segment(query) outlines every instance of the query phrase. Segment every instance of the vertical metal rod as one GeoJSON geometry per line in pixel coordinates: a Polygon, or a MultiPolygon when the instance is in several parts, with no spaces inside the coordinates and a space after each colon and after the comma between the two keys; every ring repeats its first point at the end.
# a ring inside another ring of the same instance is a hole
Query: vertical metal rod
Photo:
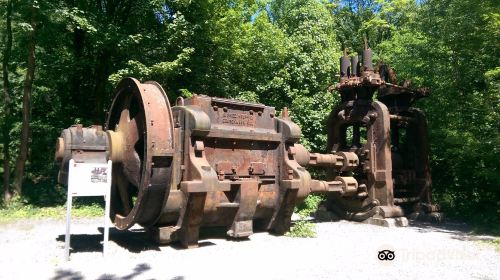
{"type": "Polygon", "coordinates": [[[66,222],[65,244],[65,260],[69,262],[70,248],[70,228],[71,218],[72,198],[70,188],[68,188],[67,203],[66,222]]]}
{"type": "Polygon", "coordinates": [[[350,62],[350,58],[347,55],[346,49],[345,51],[344,49],[344,54],[340,59],[340,72],[341,77],[346,77],[350,76],[349,71],[350,62]]]}
{"type": "Polygon", "coordinates": [[[356,55],[351,57],[351,76],[359,76],[358,61],[358,56],[356,55]]]}
{"type": "Polygon", "coordinates": [[[107,186],[106,195],[104,196],[105,200],[104,227],[103,251],[103,257],[106,257],[108,249],[109,233],[110,207],[110,203],[111,197],[110,198],[111,187],[111,182],[112,163],[109,159],[108,162],[108,168],[107,181],[108,185],[107,186]]]}
{"type": "Polygon", "coordinates": [[[369,48],[367,38],[365,35],[364,40],[363,61],[363,70],[366,71],[372,71],[374,70],[372,60],[372,50],[369,48]]]}
{"type": "Polygon", "coordinates": [[[365,71],[372,71],[374,70],[372,60],[372,50],[368,48],[368,49],[363,50],[363,67],[365,71]]]}
{"type": "Polygon", "coordinates": [[[105,211],[104,220],[105,218],[104,225],[104,229],[103,248],[103,257],[106,257],[108,248],[109,234],[109,219],[110,203],[110,199],[109,190],[108,193],[105,197],[105,211]]]}

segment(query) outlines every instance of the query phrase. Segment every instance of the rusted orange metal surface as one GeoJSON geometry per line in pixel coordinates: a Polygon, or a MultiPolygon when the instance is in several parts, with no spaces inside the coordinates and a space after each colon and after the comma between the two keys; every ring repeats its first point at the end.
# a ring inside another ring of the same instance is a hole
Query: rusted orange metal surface
{"type": "Polygon", "coordinates": [[[343,218],[358,221],[368,221],[382,225],[407,225],[406,215],[413,213],[417,216],[426,217],[439,209],[431,203],[431,181],[428,157],[429,153],[426,117],[421,111],[412,107],[414,101],[427,95],[427,90],[413,90],[408,85],[400,86],[391,83],[395,77],[388,66],[382,65],[375,72],[371,59],[371,49],[365,48],[362,59],[345,55],[341,59],[341,76],[336,88],[341,94],[341,103],[333,109],[328,119],[328,143],[326,153],[311,153],[298,143],[301,135],[300,128],[288,118],[288,110],[284,109],[281,117],[277,117],[274,108],[265,105],[198,95],[187,99],[179,98],[172,107],[161,85],[154,82],[142,83],[132,78],[126,78],[118,84],[104,129],[100,126],[83,128],[80,124],[64,130],[57,141],[56,160],[60,166],[59,181],[66,185],[69,159],[84,162],[105,162],[110,158],[113,162],[111,216],[116,228],[127,229],[137,223],[151,230],[159,243],[178,241],[185,247],[197,247],[200,227],[225,227],[230,238],[247,238],[256,228],[282,234],[289,230],[294,207],[311,193],[321,193],[327,197],[326,206],[343,218]],[[306,166],[315,166],[327,170],[327,180],[312,179],[306,166]]]}
{"type": "MultiPolygon", "coordinates": [[[[353,177],[340,176],[328,182],[313,180],[303,166],[309,164],[309,154],[298,142],[301,135],[300,128],[286,117],[277,118],[274,108],[264,105],[198,95],[188,99],[179,98],[172,108],[161,86],[153,82],[141,83],[131,77],[118,84],[105,129],[74,127],[64,130],[58,141],[56,157],[61,167],[60,183],[67,183],[67,162],[71,159],[92,162],[96,159],[103,161],[109,159],[113,160],[112,218],[117,228],[128,229],[136,223],[152,230],[159,242],[164,243],[178,240],[186,247],[196,247],[201,226],[222,226],[227,228],[227,235],[234,238],[245,238],[253,233],[254,227],[282,234],[289,229],[294,206],[313,191],[325,193],[352,194],[357,188],[357,182],[353,177]]],[[[357,162],[357,158],[342,152],[334,156],[335,168],[353,169],[357,162]]],[[[320,162],[329,160],[316,157],[320,162]]]]}
{"type": "Polygon", "coordinates": [[[358,221],[364,221],[387,226],[395,225],[406,226],[408,222],[405,216],[431,219],[438,222],[441,218],[438,206],[431,203],[430,189],[431,181],[429,162],[429,150],[427,132],[427,121],[421,110],[411,107],[417,99],[428,95],[428,91],[424,89],[413,90],[406,81],[402,86],[391,83],[395,81],[395,73],[386,64],[380,64],[378,73],[374,71],[371,48],[365,47],[362,58],[344,56],[340,58],[341,78],[335,89],[341,94],[341,103],[332,110],[328,120],[328,135],[327,154],[319,156],[309,164],[326,168],[330,179],[350,173],[359,185],[356,193],[348,198],[340,196],[336,193],[329,193],[326,206],[343,218],[358,221]],[[324,165],[325,159],[341,152],[355,154],[359,164],[349,170],[335,169],[324,165]],[[377,100],[373,100],[376,94],[377,100]]]}

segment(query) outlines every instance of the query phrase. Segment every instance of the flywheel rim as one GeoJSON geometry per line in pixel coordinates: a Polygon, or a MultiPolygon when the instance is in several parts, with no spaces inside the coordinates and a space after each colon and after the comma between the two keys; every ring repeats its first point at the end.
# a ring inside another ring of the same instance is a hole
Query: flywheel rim
{"type": "Polygon", "coordinates": [[[128,229],[136,223],[146,227],[154,225],[161,213],[169,194],[171,179],[174,143],[172,111],[167,97],[162,87],[156,82],[141,83],[133,78],[125,78],[116,87],[115,94],[106,123],[110,140],[110,156],[113,161],[113,182],[111,198],[111,217],[116,227],[120,229],[128,229]],[[158,161],[158,158],[162,159],[160,164],[154,164],[154,160],[158,161]],[[134,202],[134,194],[138,195],[134,202]]]}

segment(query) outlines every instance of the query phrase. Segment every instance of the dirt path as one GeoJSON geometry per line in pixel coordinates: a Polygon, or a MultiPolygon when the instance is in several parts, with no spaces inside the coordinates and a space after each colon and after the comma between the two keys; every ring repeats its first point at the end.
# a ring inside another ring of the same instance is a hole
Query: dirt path
{"type": "Polygon", "coordinates": [[[469,235],[463,226],[450,223],[440,227],[419,224],[404,228],[388,228],[342,221],[316,224],[317,238],[307,239],[274,236],[267,233],[258,233],[251,236],[249,241],[227,241],[220,232],[203,232],[200,248],[187,250],[174,246],[159,247],[147,239],[147,234],[139,228],[124,232],[111,229],[110,255],[104,260],[101,255],[102,221],[98,219],[76,220],[72,230],[72,258],[70,262],[63,262],[65,221],[47,219],[19,221],[12,224],[0,225],[0,264],[1,270],[0,279],[500,279],[500,254],[492,246],[478,241],[492,237],[469,235]],[[380,250],[391,250],[396,253],[393,261],[380,261],[377,256],[380,250]]]}

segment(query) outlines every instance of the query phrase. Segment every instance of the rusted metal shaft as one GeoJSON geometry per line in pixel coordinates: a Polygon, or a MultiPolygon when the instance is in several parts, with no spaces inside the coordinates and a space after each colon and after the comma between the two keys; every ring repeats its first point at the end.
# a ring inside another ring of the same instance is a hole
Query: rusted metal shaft
{"type": "Polygon", "coordinates": [[[310,156],[310,160],[307,165],[314,166],[328,166],[336,168],[340,168],[344,165],[343,158],[334,154],[329,154],[311,153],[310,156]]]}
{"type": "Polygon", "coordinates": [[[330,154],[310,153],[310,159],[308,163],[309,166],[317,166],[330,167],[342,171],[350,171],[354,169],[359,165],[359,161],[358,157],[355,153],[351,152],[339,152],[334,154],[330,154]]]}
{"type": "Polygon", "coordinates": [[[343,177],[337,176],[334,181],[314,180],[311,181],[311,193],[333,193],[338,194],[342,196],[351,196],[357,193],[358,187],[358,183],[356,179],[352,177],[343,177]]]}

